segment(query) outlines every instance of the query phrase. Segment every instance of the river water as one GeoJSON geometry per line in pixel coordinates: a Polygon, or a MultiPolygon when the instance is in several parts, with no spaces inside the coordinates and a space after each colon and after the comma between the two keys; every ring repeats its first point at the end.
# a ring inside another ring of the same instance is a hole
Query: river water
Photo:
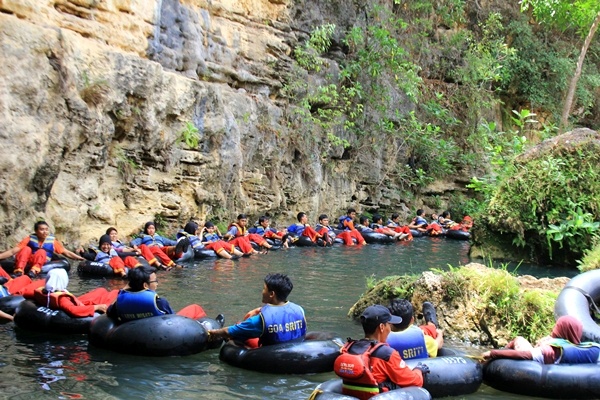
{"type": "MultiPolygon", "coordinates": [[[[0,325],[0,398],[21,399],[53,398],[58,399],[199,399],[306,399],[317,384],[336,377],[333,373],[306,375],[270,375],[234,368],[219,361],[218,350],[210,350],[193,356],[162,358],[128,356],[89,347],[86,336],[53,336],[17,330],[12,323],[0,325]]],[[[228,325],[240,320],[248,310],[260,306],[263,277],[270,272],[287,273],[295,286],[288,299],[304,306],[309,330],[337,332],[341,337],[362,338],[362,327],[347,317],[348,310],[365,290],[368,277],[378,279],[391,275],[419,273],[433,268],[443,269],[468,263],[468,242],[441,238],[417,238],[412,242],[360,247],[294,248],[238,260],[209,260],[192,262],[185,269],[159,273],[159,294],[168,299],[175,311],[190,303],[201,304],[211,318],[222,312],[228,325]]],[[[120,288],[125,283],[119,279],[98,279],[80,278],[73,267],[69,289],[77,295],[97,287],[120,288]]],[[[518,269],[519,274],[529,273],[535,276],[575,276],[576,270],[560,270],[521,265],[518,269]]],[[[520,399],[524,397],[502,393],[482,385],[478,392],[465,398],[520,399]]],[[[479,354],[483,349],[470,349],[473,354],[479,354]]]]}

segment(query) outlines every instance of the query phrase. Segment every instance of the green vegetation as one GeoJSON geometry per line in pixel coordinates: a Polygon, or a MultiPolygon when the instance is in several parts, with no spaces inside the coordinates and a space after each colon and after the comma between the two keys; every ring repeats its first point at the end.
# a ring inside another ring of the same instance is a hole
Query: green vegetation
{"type": "Polygon", "coordinates": [[[526,11],[531,9],[534,17],[543,24],[555,26],[564,31],[573,29],[586,39],[585,40],[581,49],[573,76],[569,85],[561,117],[561,124],[562,128],[566,128],[575,96],[578,81],[582,73],[583,65],[586,55],[596,31],[600,23],[600,3],[596,0],[556,0],[552,1],[544,0],[523,0],[521,3],[522,10],[526,11]]]}
{"type": "Polygon", "coordinates": [[[199,146],[200,137],[198,128],[190,121],[188,121],[183,129],[179,132],[178,143],[185,143],[189,149],[195,149],[199,146]]]}
{"type": "Polygon", "coordinates": [[[558,247],[564,255],[561,259],[571,259],[571,263],[591,247],[595,237],[599,234],[600,206],[600,174],[598,170],[600,159],[598,144],[580,137],[578,141],[575,137],[570,141],[547,151],[539,157],[524,157],[503,165],[502,178],[489,193],[489,202],[485,210],[485,218],[491,229],[513,235],[513,244],[547,254],[552,260],[558,247]]]}
{"type": "Polygon", "coordinates": [[[586,251],[585,255],[579,263],[578,268],[581,272],[585,272],[596,269],[600,269],[600,241],[596,240],[594,245],[591,249],[586,251]]]}
{"type": "Polygon", "coordinates": [[[367,290],[350,310],[349,315],[356,319],[369,304],[388,304],[393,297],[409,299],[418,310],[419,303],[425,298],[431,301],[437,299],[438,309],[443,309],[444,320],[455,321],[449,326],[444,326],[447,336],[466,337],[465,331],[478,332],[485,332],[492,344],[504,343],[518,335],[522,336],[533,342],[550,332],[554,324],[553,311],[558,292],[541,289],[523,288],[516,276],[506,271],[506,266],[498,269],[472,266],[466,267],[451,267],[446,271],[437,270],[433,271],[440,277],[440,285],[436,284],[433,294],[427,284],[421,285],[421,276],[390,276],[376,283],[371,276],[367,290]]]}
{"type": "Polygon", "coordinates": [[[474,307],[475,313],[481,315],[487,321],[496,320],[509,331],[509,337],[522,336],[533,342],[550,332],[554,324],[553,308],[558,294],[542,290],[531,290],[523,291],[518,280],[504,269],[488,269],[484,272],[478,269],[462,268],[452,268],[447,272],[441,272],[443,279],[443,290],[447,293],[449,302],[456,303],[468,298],[469,307],[474,307]]]}

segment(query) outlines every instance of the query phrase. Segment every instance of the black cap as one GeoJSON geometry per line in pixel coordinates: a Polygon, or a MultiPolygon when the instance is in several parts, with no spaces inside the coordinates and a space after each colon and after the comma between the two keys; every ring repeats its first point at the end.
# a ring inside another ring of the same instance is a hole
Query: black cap
{"type": "Polygon", "coordinates": [[[374,305],[366,308],[361,316],[361,320],[362,324],[366,324],[371,326],[376,325],[383,323],[399,324],[403,321],[401,317],[392,315],[389,310],[385,307],[381,305],[374,305]]]}
{"type": "Polygon", "coordinates": [[[112,246],[112,242],[109,235],[102,235],[99,240],[99,244],[100,246],[104,243],[110,243],[112,246]]]}

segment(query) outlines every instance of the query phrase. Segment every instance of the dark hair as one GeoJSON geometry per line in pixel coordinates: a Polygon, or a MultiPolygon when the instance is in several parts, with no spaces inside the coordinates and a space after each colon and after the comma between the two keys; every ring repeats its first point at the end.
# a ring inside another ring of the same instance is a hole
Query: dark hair
{"type": "Polygon", "coordinates": [[[419,209],[416,211],[416,215],[419,216],[421,216],[424,212],[424,210],[423,209],[419,209]]]}
{"type": "Polygon", "coordinates": [[[359,222],[361,225],[365,223],[369,218],[366,216],[360,216],[359,221],[359,222]]]}
{"type": "Polygon", "coordinates": [[[261,224],[266,221],[269,221],[270,219],[269,217],[262,215],[264,216],[259,217],[258,222],[260,224],[261,224]]]}
{"type": "Polygon", "coordinates": [[[212,222],[208,221],[206,223],[205,221],[204,227],[207,228],[211,228],[215,226],[212,222]]]}
{"type": "Polygon", "coordinates": [[[116,228],[112,227],[110,227],[106,230],[105,234],[110,235],[111,232],[113,231],[118,232],[116,228]]]}
{"type": "Polygon", "coordinates": [[[148,229],[150,226],[154,226],[156,229],[156,224],[152,221],[148,221],[150,222],[145,223],[144,228],[144,234],[148,234],[148,229]]]}
{"type": "Polygon", "coordinates": [[[369,323],[365,317],[361,315],[360,318],[361,323],[365,336],[373,334],[376,330],[379,327],[380,323],[374,322],[369,323]]]}
{"type": "Polygon", "coordinates": [[[49,224],[46,222],[42,220],[43,221],[37,221],[34,225],[34,231],[37,231],[40,226],[44,225],[49,227],[49,224]]]}
{"type": "Polygon", "coordinates": [[[302,212],[299,212],[297,215],[297,219],[299,223],[303,217],[306,216],[306,213],[302,212]]]}
{"type": "Polygon", "coordinates": [[[399,218],[400,215],[398,213],[394,213],[392,214],[390,219],[393,220],[399,218]]]}
{"type": "Polygon", "coordinates": [[[379,214],[375,214],[374,216],[373,214],[373,218],[372,222],[375,223],[379,223],[379,221],[383,222],[383,217],[379,214]]]}
{"type": "Polygon", "coordinates": [[[286,301],[289,295],[293,288],[293,284],[287,275],[277,273],[273,274],[269,274],[264,278],[264,282],[266,286],[269,291],[273,291],[277,297],[278,301],[286,301]]]}
{"type": "Polygon", "coordinates": [[[133,292],[137,292],[143,290],[144,290],[144,283],[149,284],[150,279],[150,275],[156,271],[152,268],[142,267],[135,268],[129,271],[128,276],[129,282],[129,286],[133,292]]]}
{"type": "Polygon", "coordinates": [[[449,211],[443,211],[441,215],[442,218],[445,218],[449,216],[450,215],[449,211]]]}
{"type": "Polygon", "coordinates": [[[349,214],[353,212],[356,212],[355,208],[348,208],[347,210],[347,214],[349,214]]]}
{"type": "Polygon", "coordinates": [[[388,308],[391,314],[402,318],[402,322],[399,324],[394,324],[395,327],[400,330],[405,330],[411,323],[414,311],[412,304],[408,300],[404,299],[392,299],[388,308]]]}
{"type": "Polygon", "coordinates": [[[195,235],[198,228],[198,224],[193,221],[190,221],[185,225],[184,230],[185,232],[191,235],[195,235]]]}
{"type": "Polygon", "coordinates": [[[237,217],[237,219],[238,221],[242,219],[247,219],[247,215],[245,214],[239,214],[237,217]]]}
{"type": "Polygon", "coordinates": [[[323,220],[324,219],[328,219],[328,218],[327,214],[320,214],[318,218],[319,222],[323,220]]]}

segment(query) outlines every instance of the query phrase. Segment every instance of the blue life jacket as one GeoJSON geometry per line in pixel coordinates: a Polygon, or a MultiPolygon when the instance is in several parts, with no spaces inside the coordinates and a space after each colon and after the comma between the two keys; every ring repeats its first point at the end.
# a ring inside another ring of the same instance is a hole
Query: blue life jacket
{"type": "Polygon", "coordinates": [[[132,292],[124,290],[120,291],[116,301],[116,305],[119,318],[123,322],[155,316],[165,315],[166,313],[159,309],[157,305],[157,301],[158,295],[153,291],[148,289],[136,292],[132,292]]]}
{"type": "Polygon", "coordinates": [[[416,218],[415,216],[415,223],[416,225],[420,225],[424,224],[427,225],[428,223],[426,219],[421,216],[417,216],[416,218]]]}
{"type": "Polygon", "coordinates": [[[273,228],[270,227],[266,229],[262,226],[261,225],[257,225],[247,231],[250,233],[255,233],[261,236],[263,236],[269,231],[275,233],[277,232],[277,230],[273,228]]]}
{"type": "Polygon", "coordinates": [[[111,243],[113,247],[117,252],[119,248],[120,249],[121,249],[125,247],[125,246],[121,241],[117,240],[118,241],[112,241],[111,243]]]}
{"type": "Polygon", "coordinates": [[[552,347],[561,348],[561,357],[554,363],[559,364],[574,364],[593,363],[597,363],[600,355],[600,344],[592,342],[583,342],[578,345],[576,345],[564,339],[558,339],[553,339],[549,343],[552,347]]]}
{"type": "Polygon", "coordinates": [[[428,354],[423,331],[415,325],[411,325],[406,330],[399,332],[392,332],[388,335],[387,342],[392,348],[398,351],[403,359],[413,359],[428,358],[428,354]]]}
{"type": "Polygon", "coordinates": [[[5,286],[1,285],[0,288],[0,298],[9,296],[10,294],[8,290],[5,286]]]}
{"type": "Polygon", "coordinates": [[[153,236],[145,234],[142,234],[141,236],[135,239],[131,243],[140,243],[145,245],[149,247],[154,246],[164,247],[165,246],[174,245],[172,241],[157,234],[153,236]]]}
{"type": "Polygon", "coordinates": [[[108,254],[100,250],[99,249],[97,253],[94,261],[102,263],[108,264],[110,260],[114,257],[118,257],[118,253],[113,249],[111,249],[108,254]]]}
{"type": "Polygon", "coordinates": [[[47,259],[49,262],[52,258],[54,251],[54,242],[55,238],[53,235],[49,235],[44,241],[40,247],[38,236],[34,234],[30,234],[30,239],[28,243],[28,248],[29,246],[32,250],[34,254],[38,249],[43,249],[47,255],[47,259]]]}
{"type": "Polygon", "coordinates": [[[221,240],[221,239],[217,233],[208,233],[203,236],[203,242],[215,242],[221,240]]]}
{"type": "Polygon", "coordinates": [[[288,232],[289,232],[298,236],[301,236],[305,229],[305,227],[303,224],[297,223],[292,225],[287,228],[288,232]]]}
{"type": "Polygon", "coordinates": [[[361,232],[374,232],[374,229],[370,227],[361,224],[358,224],[354,227],[361,232]]]}
{"type": "Polygon", "coordinates": [[[185,230],[179,230],[176,235],[177,239],[184,237],[187,237],[189,241],[191,247],[195,249],[196,248],[202,248],[203,246],[201,242],[199,237],[197,236],[184,231],[185,230]]]}
{"type": "Polygon", "coordinates": [[[261,315],[263,322],[263,333],[258,341],[262,345],[268,345],[292,341],[302,341],[306,333],[306,322],[303,308],[291,302],[286,302],[284,305],[278,306],[266,304],[261,309],[261,315]]]}
{"type": "Polygon", "coordinates": [[[388,219],[386,223],[387,226],[396,227],[400,226],[399,224],[390,219],[388,219]]]}

